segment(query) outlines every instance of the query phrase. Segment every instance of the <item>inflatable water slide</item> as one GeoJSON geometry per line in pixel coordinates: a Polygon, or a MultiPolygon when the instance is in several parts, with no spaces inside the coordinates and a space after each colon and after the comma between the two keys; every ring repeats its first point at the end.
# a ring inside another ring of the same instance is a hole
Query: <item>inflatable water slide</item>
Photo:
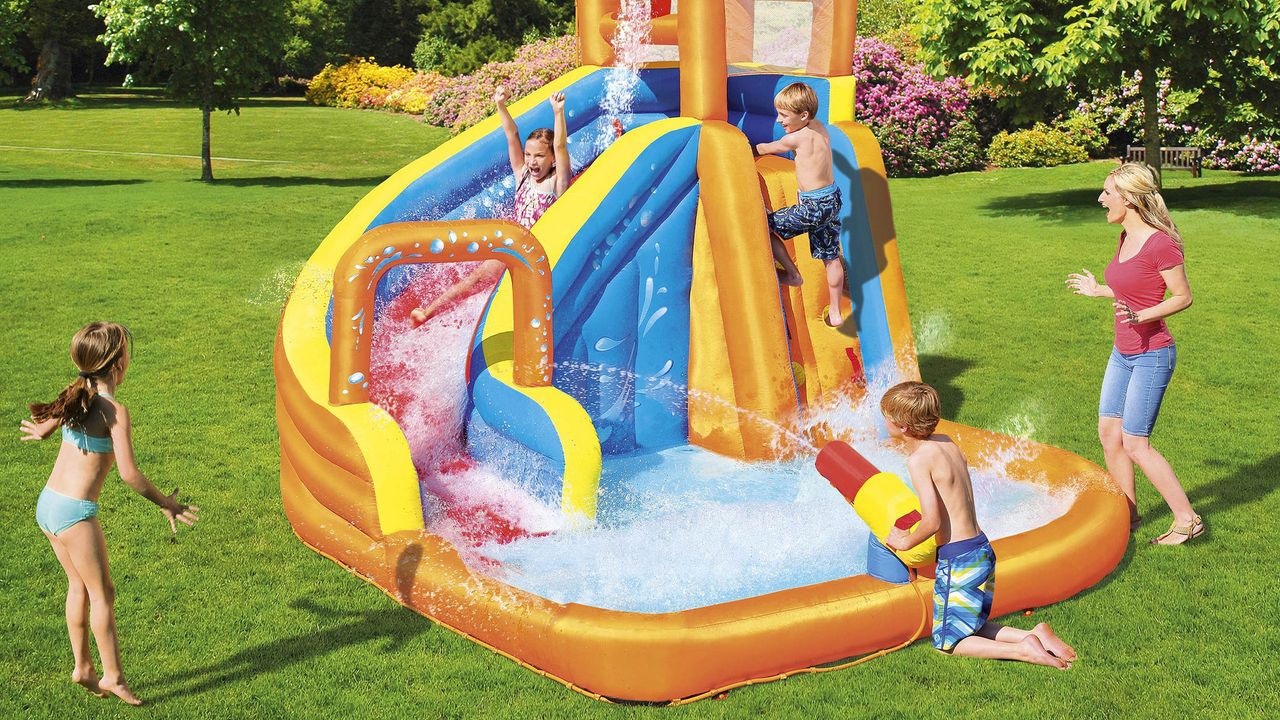
{"type": "MultiPolygon", "coordinates": [[[[375,324],[422,264],[499,260],[508,268],[475,327],[466,362],[466,437],[495,436],[542,459],[566,521],[559,533],[585,532],[596,520],[602,468],[612,457],[641,457],[685,444],[749,463],[813,457],[816,445],[779,440],[778,429],[834,398],[858,398],[873,379],[918,378],[885,172],[876,139],[855,117],[852,65],[856,0],[815,1],[807,68],[778,69],[752,60],[752,0],[682,0],[676,12],[655,6],[648,41],[677,48],[678,59],[634,68],[629,110],[616,117],[602,109],[617,69],[610,40],[619,22],[617,0],[578,0],[581,66],[511,106],[521,129],[552,125],[547,97],[563,90],[576,181],[530,230],[501,218],[513,191],[504,135],[495,117],[482,122],[400,170],[361,200],[320,244],[286,302],[274,353],[284,509],[300,540],[423,615],[533,670],[596,698],[676,703],[902,646],[929,633],[931,580],[927,570],[899,585],[861,574],[673,612],[629,612],[547,599],[473,568],[449,540],[428,530],[424,486],[396,418],[369,399],[375,324]],[[779,139],[772,97],[792,81],[813,87],[832,141],[836,182],[844,197],[841,244],[848,283],[843,327],[824,324],[826,283],[803,235],[788,244],[805,277],[802,287],[780,287],[769,245],[765,213],[798,200],[791,160],[753,155],[752,144],[779,139]],[[645,382],[664,382],[704,401],[660,404],[641,390],[645,382]],[[609,383],[595,373],[562,372],[575,364],[624,370],[609,383]]],[[[1007,468],[1013,481],[1075,493],[1065,513],[1046,524],[995,541],[999,580],[994,616],[1059,601],[1096,583],[1118,564],[1128,540],[1126,505],[1098,467],[1066,451],[1023,441],[1026,452],[1007,468]]],[[[971,459],[1010,444],[1008,437],[943,422],[971,459]]]]}

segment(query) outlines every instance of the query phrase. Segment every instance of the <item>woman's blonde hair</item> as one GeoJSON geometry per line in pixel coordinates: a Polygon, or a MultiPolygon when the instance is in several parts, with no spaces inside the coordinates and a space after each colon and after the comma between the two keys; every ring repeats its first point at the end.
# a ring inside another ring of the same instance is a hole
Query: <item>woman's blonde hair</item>
{"type": "Polygon", "coordinates": [[[906,381],[892,387],[882,396],[881,409],[884,415],[895,424],[904,428],[907,435],[919,439],[928,438],[934,431],[940,420],[940,399],[935,389],[927,384],[916,381],[906,381]]]}
{"type": "Polygon", "coordinates": [[[1142,163],[1126,162],[1108,174],[1113,179],[1117,190],[1125,201],[1132,205],[1146,224],[1164,232],[1182,249],[1183,243],[1181,236],[1171,218],[1165,202],[1160,193],[1154,170],[1142,163]]]}
{"type": "Polygon", "coordinates": [[[107,378],[124,367],[128,360],[132,335],[123,325],[110,322],[94,322],[80,329],[73,337],[70,348],[71,358],[79,370],[78,377],[62,390],[52,402],[28,404],[33,417],[38,422],[53,418],[59,419],[63,425],[82,425],[99,393],[98,380],[107,378]]]}

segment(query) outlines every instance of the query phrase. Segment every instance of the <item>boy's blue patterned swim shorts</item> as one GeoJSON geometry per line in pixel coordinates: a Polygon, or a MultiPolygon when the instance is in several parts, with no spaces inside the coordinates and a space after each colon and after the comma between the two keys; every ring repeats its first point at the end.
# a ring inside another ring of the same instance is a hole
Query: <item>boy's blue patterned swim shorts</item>
{"type": "Polygon", "coordinates": [[[783,239],[789,239],[801,234],[808,234],[812,258],[823,260],[837,259],[841,256],[840,235],[840,211],[842,207],[842,198],[839,189],[833,184],[817,190],[799,192],[799,204],[782,208],[767,215],[769,230],[783,239]]]}
{"type": "Polygon", "coordinates": [[[985,533],[980,534],[970,539],[949,543],[938,548],[933,612],[932,641],[937,649],[950,652],[958,642],[972,635],[986,623],[991,612],[994,590],[995,555],[985,533]]]}

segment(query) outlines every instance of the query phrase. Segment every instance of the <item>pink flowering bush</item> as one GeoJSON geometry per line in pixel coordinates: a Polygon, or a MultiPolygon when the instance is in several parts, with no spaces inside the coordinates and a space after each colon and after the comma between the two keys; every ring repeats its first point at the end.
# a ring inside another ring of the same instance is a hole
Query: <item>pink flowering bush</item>
{"type": "Polygon", "coordinates": [[[920,64],[906,61],[898,49],[878,38],[859,38],[855,47],[854,62],[857,117],[871,128],[881,145],[887,172],[891,176],[917,176],[941,174],[974,169],[980,166],[982,158],[981,144],[970,105],[970,91],[962,78],[954,77],[936,80],[927,75],[920,64]]]}
{"type": "Polygon", "coordinates": [[[479,122],[495,112],[492,100],[493,93],[499,85],[505,85],[510,92],[513,102],[571,70],[577,66],[577,49],[575,36],[567,35],[535,41],[518,49],[514,58],[510,61],[488,63],[470,74],[447,79],[434,93],[426,104],[424,119],[431,124],[450,128],[456,133],[479,122]]]}
{"type": "MultiPolygon", "coordinates": [[[[1204,152],[1204,166],[1209,168],[1237,170],[1260,174],[1280,172],[1280,140],[1248,132],[1235,141],[1225,139],[1222,132],[1211,127],[1202,127],[1192,120],[1192,106],[1198,95],[1198,91],[1173,91],[1169,78],[1162,78],[1158,83],[1158,122],[1163,146],[1199,146],[1204,152]]],[[[1097,124],[1102,132],[1116,139],[1119,144],[1143,142],[1142,103],[1138,87],[1142,75],[1135,73],[1123,75],[1117,87],[1080,101],[1076,114],[1087,116],[1097,124]]]]}

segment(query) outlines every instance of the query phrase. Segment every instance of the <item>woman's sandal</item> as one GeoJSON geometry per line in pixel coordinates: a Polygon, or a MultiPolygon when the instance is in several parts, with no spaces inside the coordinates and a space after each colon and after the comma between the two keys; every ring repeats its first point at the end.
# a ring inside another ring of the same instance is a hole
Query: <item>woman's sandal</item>
{"type": "Polygon", "coordinates": [[[1184,544],[1204,534],[1206,530],[1205,524],[1200,516],[1196,515],[1193,521],[1184,525],[1180,525],[1175,521],[1167,532],[1151,540],[1148,544],[1155,545],[1177,545],[1184,544]],[[1182,540],[1172,543],[1165,543],[1161,541],[1174,535],[1184,536],[1182,540]]]}

